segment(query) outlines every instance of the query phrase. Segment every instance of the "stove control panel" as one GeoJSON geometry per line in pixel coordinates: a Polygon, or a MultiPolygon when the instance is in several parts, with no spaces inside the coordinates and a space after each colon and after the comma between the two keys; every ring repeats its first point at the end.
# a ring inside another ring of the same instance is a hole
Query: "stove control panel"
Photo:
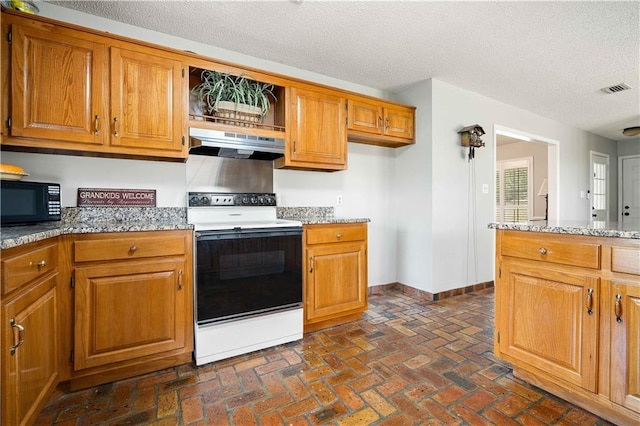
{"type": "Polygon", "coordinates": [[[276,195],[272,193],[216,193],[188,192],[188,207],[230,206],[276,206],[276,195]]]}

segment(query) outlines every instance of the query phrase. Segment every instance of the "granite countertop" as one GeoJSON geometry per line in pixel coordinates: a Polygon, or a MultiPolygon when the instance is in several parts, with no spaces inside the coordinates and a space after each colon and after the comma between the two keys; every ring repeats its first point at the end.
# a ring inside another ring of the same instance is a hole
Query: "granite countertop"
{"type": "Polygon", "coordinates": [[[616,222],[594,221],[532,221],[528,222],[516,223],[493,222],[487,226],[492,229],[511,230],[536,232],[565,234],[623,238],[640,239],[640,223],[635,223],[623,226],[621,223],[616,222]]]}
{"type": "Polygon", "coordinates": [[[362,218],[340,217],[334,216],[334,207],[277,207],[277,218],[282,219],[295,220],[300,221],[303,225],[318,224],[360,223],[370,222],[370,218],[362,218]]]}
{"type": "Polygon", "coordinates": [[[193,229],[193,225],[187,224],[185,208],[146,208],[88,207],[78,208],[63,208],[62,221],[16,226],[2,226],[1,235],[0,249],[6,249],[65,234],[145,231],[178,230],[193,229]]]}
{"type": "MultiPolygon", "coordinates": [[[[186,208],[151,208],[115,207],[70,207],[62,209],[62,221],[54,222],[40,223],[32,225],[8,226],[2,226],[0,248],[6,249],[66,234],[145,231],[178,230],[193,229],[193,226],[187,223],[186,208]]],[[[335,217],[333,207],[277,207],[277,217],[281,219],[299,220],[303,225],[312,224],[357,223],[370,222],[369,218],[355,218],[335,217]]]]}

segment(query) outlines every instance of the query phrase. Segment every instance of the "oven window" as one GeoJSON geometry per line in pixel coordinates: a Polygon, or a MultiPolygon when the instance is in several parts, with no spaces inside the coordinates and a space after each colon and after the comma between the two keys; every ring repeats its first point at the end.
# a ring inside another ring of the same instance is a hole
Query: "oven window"
{"type": "Polygon", "coordinates": [[[302,303],[301,235],[270,235],[266,236],[226,239],[214,239],[198,238],[197,243],[197,321],[201,324],[256,314],[298,305],[302,303]]]}

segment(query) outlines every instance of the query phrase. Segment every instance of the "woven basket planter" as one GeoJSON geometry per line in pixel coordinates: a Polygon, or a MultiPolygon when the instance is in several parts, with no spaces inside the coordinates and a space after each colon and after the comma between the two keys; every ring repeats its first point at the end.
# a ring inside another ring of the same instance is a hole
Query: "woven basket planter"
{"type": "Polygon", "coordinates": [[[238,104],[226,101],[222,101],[217,103],[217,109],[213,111],[213,115],[223,124],[229,124],[244,127],[255,127],[255,124],[260,123],[262,115],[260,108],[244,104],[238,104]]]}

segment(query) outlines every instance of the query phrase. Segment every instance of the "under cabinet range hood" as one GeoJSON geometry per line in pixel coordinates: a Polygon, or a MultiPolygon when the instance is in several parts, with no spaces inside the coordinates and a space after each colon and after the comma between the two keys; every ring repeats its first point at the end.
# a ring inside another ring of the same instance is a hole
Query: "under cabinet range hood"
{"type": "Polygon", "coordinates": [[[285,143],[284,139],[264,137],[210,129],[194,128],[189,128],[190,144],[189,155],[205,155],[239,159],[272,160],[284,156],[285,143]]]}

